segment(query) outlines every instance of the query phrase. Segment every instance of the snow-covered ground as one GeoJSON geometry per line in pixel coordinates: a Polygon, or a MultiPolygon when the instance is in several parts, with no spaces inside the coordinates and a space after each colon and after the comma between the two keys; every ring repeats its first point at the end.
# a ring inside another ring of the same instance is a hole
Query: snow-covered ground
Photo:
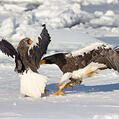
{"type": "MultiPolygon", "coordinates": [[[[109,43],[114,46],[119,45],[119,0],[0,0],[0,36],[5,38],[11,42],[16,48],[19,41],[26,36],[32,39],[37,39],[37,37],[41,31],[41,24],[46,23],[46,24],[51,35],[52,40],[49,46],[48,54],[52,54],[58,52],[69,52],[86,47],[95,42],[104,42],[109,43]]],[[[65,95],[54,96],[50,94],[58,90],[54,87],[59,81],[62,75],[62,73],[56,65],[42,65],[39,70],[39,73],[48,77],[48,82],[47,89],[49,89],[49,93],[41,98],[39,99],[34,99],[22,96],[19,91],[19,80],[17,75],[14,71],[14,62],[12,58],[6,56],[0,52],[0,119],[66,119],[64,118],[73,119],[119,119],[119,75],[116,71],[107,69],[100,72],[97,77],[85,79],[84,78],[83,82],[80,86],[76,86],[71,89],[64,90],[65,95]]]]}

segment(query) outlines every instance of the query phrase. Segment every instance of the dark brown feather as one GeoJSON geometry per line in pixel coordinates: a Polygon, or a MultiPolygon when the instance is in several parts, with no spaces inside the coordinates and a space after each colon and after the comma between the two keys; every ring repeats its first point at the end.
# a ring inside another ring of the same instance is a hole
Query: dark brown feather
{"type": "MultiPolygon", "coordinates": [[[[88,52],[83,54],[84,55],[79,55],[74,57],[73,55],[72,57],[72,54],[61,53],[52,55],[47,57],[42,58],[45,60],[46,60],[46,64],[54,64],[58,65],[61,70],[63,73],[72,72],[81,68],[84,68],[85,67],[92,62],[96,62],[99,63],[104,64],[108,67],[103,68],[102,70],[106,68],[108,68],[116,70],[119,72],[119,52],[116,51],[119,51],[119,49],[116,49],[116,50],[112,48],[99,47],[96,49],[94,49],[88,52]]],[[[74,84],[80,84],[80,81],[82,80],[75,79],[71,78],[73,79],[70,79],[73,85],[74,84]]]]}
{"type": "Polygon", "coordinates": [[[0,41],[0,49],[1,51],[9,56],[11,56],[13,59],[15,55],[16,56],[17,56],[17,52],[16,49],[11,45],[13,44],[11,44],[7,41],[3,39],[0,41]]]}
{"type": "Polygon", "coordinates": [[[15,71],[17,71],[19,73],[23,72],[25,70],[24,67],[24,66],[21,60],[19,55],[16,50],[12,45],[13,44],[11,44],[7,41],[3,39],[0,41],[0,49],[1,51],[9,56],[12,56],[10,57],[15,58],[16,68],[15,66],[15,71]]]}
{"type": "Polygon", "coordinates": [[[30,52],[29,59],[29,60],[35,64],[35,67],[39,68],[39,62],[43,55],[46,53],[47,49],[48,46],[51,40],[50,41],[50,37],[45,25],[42,27],[44,27],[40,35],[42,37],[38,37],[38,44],[32,48],[29,52],[30,52]]]}
{"type": "Polygon", "coordinates": [[[105,56],[106,62],[107,60],[106,64],[108,68],[113,68],[113,69],[118,71],[119,73],[119,55],[117,51],[113,49],[108,49],[104,50],[103,48],[103,52],[102,50],[101,54],[104,58],[105,56]]]}

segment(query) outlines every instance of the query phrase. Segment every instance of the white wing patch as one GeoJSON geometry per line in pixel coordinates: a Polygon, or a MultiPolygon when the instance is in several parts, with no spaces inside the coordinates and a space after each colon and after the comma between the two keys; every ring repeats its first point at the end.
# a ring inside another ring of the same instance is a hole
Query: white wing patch
{"type": "Polygon", "coordinates": [[[73,78],[76,80],[83,80],[81,79],[86,78],[94,76],[96,72],[97,72],[99,68],[106,68],[106,65],[98,63],[91,62],[90,64],[85,67],[81,69],[79,69],[75,71],[71,72],[73,73],[69,72],[64,74],[61,79],[60,83],[58,84],[60,89],[63,89],[66,84],[70,82],[70,80],[68,79],[73,78]]]}
{"type": "Polygon", "coordinates": [[[106,65],[98,63],[91,62],[90,64],[83,68],[72,72],[72,78],[77,78],[75,79],[80,78],[86,78],[90,77],[91,74],[93,76],[99,68],[106,68],[106,65]]]}
{"type": "Polygon", "coordinates": [[[84,55],[84,53],[87,53],[93,50],[99,48],[97,47],[102,47],[103,48],[104,46],[105,49],[112,48],[112,45],[104,43],[100,43],[96,42],[98,43],[94,43],[89,46],[76,51],[74,51],[67,55],[65,56],[69,57],[70,55],[74,57],[80,55],[84,55]]]}

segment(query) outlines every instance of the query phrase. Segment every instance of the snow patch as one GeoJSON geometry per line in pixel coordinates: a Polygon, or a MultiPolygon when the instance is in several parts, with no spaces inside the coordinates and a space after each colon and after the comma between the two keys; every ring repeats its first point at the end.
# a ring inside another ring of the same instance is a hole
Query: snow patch
{"type": "Polygon", "coordinates": [[[12,11],[15,12],[13,11],[18,12],[23,12],[26,8],[18,6],[18,5],[9,4],[5,4],[4,6],[4,10],[5,9],[8,11],[12,11]]]}
{"type": "Polygon", "coordinates": [[[13,18],[10,18],[6,19],[6,20],[2,22],[0,30],[0,36],[8,37],[14,33],[15,29],[15,19],[14,18],[12,19],[13,18]]]}
{"type": "Polygon", "coordinates": [[[110,114],[108,115],[104,115],[106,116],[102,115],[104,116],[96,115],[91,119],[119,119],[119,115],[115,114],[111,115],[110,114]]]}

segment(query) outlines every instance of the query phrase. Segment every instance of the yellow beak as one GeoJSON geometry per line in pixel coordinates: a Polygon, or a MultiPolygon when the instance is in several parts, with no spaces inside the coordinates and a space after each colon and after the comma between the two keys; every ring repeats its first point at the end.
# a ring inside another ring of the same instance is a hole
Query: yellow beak
{"type": "Polygon", "coordinates": [[[30,46],[33,42],[31,39],[29,42],[30,46]]]}
{"type": "Polygon", "coordinates": [[[40,60],[39,65],[47,63],[45,61],[45,60],[40,60]]]}

